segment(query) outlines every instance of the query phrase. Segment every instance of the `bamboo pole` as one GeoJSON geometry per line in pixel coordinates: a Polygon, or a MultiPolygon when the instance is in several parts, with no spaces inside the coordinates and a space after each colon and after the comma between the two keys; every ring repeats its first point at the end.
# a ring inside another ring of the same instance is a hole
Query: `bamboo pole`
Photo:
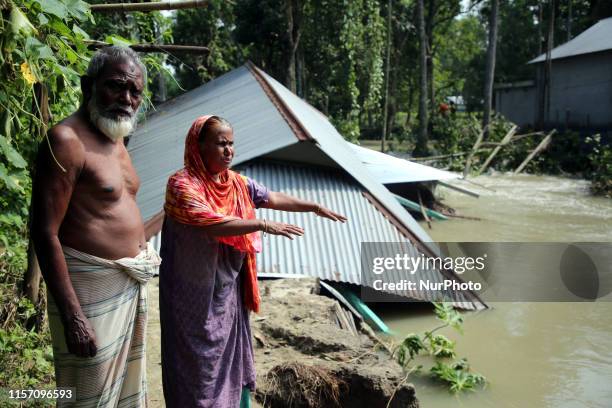
{"type": "Polygon", "coordinates": [[[478,175],[484,172],[501,149],[501,148],[509,143],[512,139],[518,128],[515,124],[510,130],[504,137],[499,145],[497,145],[493,151],[485,161],[480,168],[477,173],[478,175]]]}
{"type": "Polygon", "coordinates": [[[528,137],[536,135],[541,136],[545,136],[545,133],[539,132],[534,132],[530,133],[518,135],[513,136],[507,143],[495,142],[483,142],[480,147],[484,148],[502,146],[502,147],[508,144],[513,143],[526,137],[528,137]]]}
{"type": "Polygon", "coordinates": [[[540,151],[545,149],[550,143],[553,135],[556,131],[556,129],[553,129],[540,143],[528,156],[514,172],[514,174],[519,174],[527,165],[540,151]]]}
{"type": "MultiPolygon", "coordinates": [[[[441,185],[447,188],[452,189],[471,196],[477,198],[479,198],[479,194],[470,190],[451,184],[442,181],[438,181],[437,184],[441,185]]],[[[468,181],[469,183],[469,180],[465,180],[468,181]]]]}
{"type": "MultiPolygon", "coordinates": [[[[197,53],[205,54],[210,51],[208,47],[199,46],[183,45],[148,44],[135,44],[128,46],[138,52],[173,52],[199,54],[197,53]]],[[[110,46],[111,44],[99,41],[87,41],[88,47],[95,49],[110,46]]]]}
{"type": "Polygon", "coordinates": [[[472,149],[466,160],[466,161],[463,172],[463,179],[467,178],[468,175],[470,170],[472,158],[479,149],[483,141],[484,136],[488,127],[488,123],[480,132],[472,149]]]}
{"type": "Polygon", "coordinates": [[[161,10],[172,10],[192,8],[202,8],[208,6],[208,0],[188,0],[186,1],[167,1],[144,3],[122,3],[100,4],[94,4],[90,5],[90,10],[93,12],[109,13],[114,12],[129,12],[134,11],[147,12],[161,10]]]}
{"type": "Polygon", "coordinates": [[[515,135],[510,142],[513,143],[517,141],[526,137],[534,136],[535,135],[539,136],[543,136],[546,134],[543,132],[534,132],[530,133],[518,135],[515,135]]]}
{"type": "Polygon", "coordinates": [[[459,153],[455,153],[443,155],[430,156],[422,157],[413,157],[408,160],[413,161],[417,161],[415,162],[422,161],[428,161],[432,160],[443,159],[453,157],[461,156],[471,153],[469,152],[457,152],[459,153]]]}

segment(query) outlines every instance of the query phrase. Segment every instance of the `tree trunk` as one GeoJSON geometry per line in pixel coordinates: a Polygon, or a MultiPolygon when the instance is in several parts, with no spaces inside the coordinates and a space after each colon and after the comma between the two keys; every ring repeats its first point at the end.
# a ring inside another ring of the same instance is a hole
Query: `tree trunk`
{"type": "MultiPolygon", "coordinates": [[[[427,42],[427,67],[428,89],[429,95],[428,95],[430,114],[430,120],[436,114],[435,93],[434,68],[434,57],[433,52],[434,46],[433,42],[434,36],[434,19],[436,12],[436,7],[435,0],[428,0],[428,11],[425,23],[425,27],[427,42]]],[[[432,126],[430,122],[428,126],[432,126]]]]}
{"type": "Polygon", "coordinates": [[[427,44],[425,31],[424,12],[424,0],[417,0],[417,18],[419,37],[419,66],[420,70],[419,81],[419,126],[416,144],[413,154],[416,156],[426,156],[428,153],[428,143],[427,124],[428,122],[427,101],[427,44]]]}
{"type": "Polygon", "coordinates": [[[411,79],[408,94],[408,100],[407,113],[406,118],[404,124],[404,129],[407,130],[411,125],[411,120],[413,104],[414,88],[414,83],[411,79]]]}
{"type": "Polygon", "coordinates": [[[542,0],[538,0],[538,55],[541,55],[543,51],[543,46],[542,48],[543,40],[543,34],[542,30],[543,18],[543,9],[542,0]]]}
{"type": "Polygon", "coordinates": [[[570,41],[572,38],[571,30],[572,24],[572,4],[573,0],[568,0],[568,5],[567,24],[567,28],[566,26],[567,32],[567,41],[570,41]]]}
{"type": "Polygon", "coordinates": [[[287,29],[286,33],[287,39],[287,60],[285,81],[287,88],[291,90],[292,93],[297,93],[296,75],[296,55],[301,33],[300,27],[301,17],[301,9],[300,0],[286,0],[285,15],[286,15],[287,29]]]}
{"type": "Polygon", "coordinates": [[[296,72],[297,82],[296,86],[297,90],[297,95],[302,98],[305,98],[306,90],[305,92],[304,65],[304,55],[302,47],[298,47],[297,53],[296,66],[296,72]]]}
{"type": "MultiPolygon", "coordinates": [[[[42,276],[32,240],[30,238],[28,246],[28,262],[27,269],[25,273],[22,285],[22,292],[34,305],[38,305],[39,299],[40,282],[42,276]]],[[[48,93],[47,88],[42,84],[38,83],[34,85],[34,95],[32,103],[32,112],[41,120],[42,124],[39,128],[37,137],[41,138],[45,136],[47,131],[47,127],[50,119],[50,114],[48,102],[48,93]]],[[[30,221],[27,225],[30,226],[32,212],[30,207],[30,221]]],[[[36,171],[34,167],[31,171],[33,180],[33,173],[36,171]]]]}
{"type": "MultiPolygon", "coordinates": [[[[538,64],[536,73],[538,106],[537,111],[537,121],[536,128],[540,130],[544,128],[545,98],[545,76],[543,64],[538,64]]],[[[543,29],[542,29],[544,21],[543,14],[543,7],[542,0],[538,0],[538,55],[541,55],[543,51],[543,29]]]]}
{"type": "Polygon", "coordinates": [[[546,55],[545,70],[545,77],[544,88],[546,97],[545,100],[545,123],[550,120],[550,110],[551,88],[552,61],[551,57],[551,53],[554,46],[554,33],[556,5],[555,0],[550,0],[549,7],[549,20],[546,55]]]}
{"type": "MultiPolygon", "coordinates": [[[[155,79],[156,91],[153,98],[155,103],[164,103],[167,99],[167,87],[166,80],[164,75],[163,70],[160,69],[155,79]]],[[[154,21],[154,29],[157,40],[154,42],[160,43],[162,36],[161,30],[158,23],[154,21]]]]}
{"type": "Polygon", "coordinates": [[[492,106],[493,88],[495,67],[498,24],[498,16],[499,0],[491,0],[491,12],[489,20],[489,33],[485,76],[484,99],[483,118],[482,127],[484,131],[484,140],[488,139],[489,131],[488,127],[490,123],[492,106]]]}
{"type": "Polygon", "coordinates": [[[385,69],[385,75],[384,104],[382,117],[383,121],[381,143],[381,152],[385,153],[385,146],[388,130],[389,89],[390,59],[392,31],[391,17],[392,9],[392,1],[388,0],[387,9],[387,42],[386,46],[385,69]]]}

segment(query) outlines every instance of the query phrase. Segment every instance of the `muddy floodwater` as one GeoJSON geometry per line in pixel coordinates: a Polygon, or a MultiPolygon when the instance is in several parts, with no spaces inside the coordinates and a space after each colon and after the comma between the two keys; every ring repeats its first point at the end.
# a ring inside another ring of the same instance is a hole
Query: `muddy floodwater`
{"type": "MultiPolygon", "coordinates": [[[[490,304],[491,310],[465,315],[464,335],[448,330],[443,333],[457,341],[458,357],[467,357],[474,370],[484,374],[491,384],[485,390],[453,396],[439,385],[419,376],[412,379],[423,408],[434,408],[462,406],[473,408],[488,407],[589,407],[612,407],[612,303],[542,303],[509,302],[490,304]]],[[[612,242],[612,200],[589,196],[588,182],[557,177],[495,175],[478,177],[474,181],[490,189],[461,183],[482,195],[477,199],[443,188],[439,190],[446,203],[464,215],[478,217],[482,221],[458,220],[435,222],[432,230],[427,230],[435,241],[516,242],[612,242]]],[[[430,309],[421,306],[405,304],[400,307],[387,307],[381,310],[382,318],[399,336],[429,329],[437,326],[430,309]]]]}

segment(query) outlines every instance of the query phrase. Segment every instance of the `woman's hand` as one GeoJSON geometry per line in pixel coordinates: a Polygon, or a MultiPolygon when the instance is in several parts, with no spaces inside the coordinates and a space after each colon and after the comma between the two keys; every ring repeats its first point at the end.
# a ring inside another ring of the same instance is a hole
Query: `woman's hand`
{"type": "Polygon", "coordinates": [[[339,221],[343,223],[347,221],[346,217],[340,214],[334,212],[326,208],[319,205],[318,205],[313,212],[317,215],[321,217],[327,218],[333,221],[339,221]]]}
{"type": "Polygon", "coordinates": [[[284,236],[290,239],[293,239],[293,236],[301,236],[304,234],[304,230],[302,228],[295,225],[272,221],[266,220],[265,219],[263,229],[262,227],[263,232],[268,233],[274,235],[279,235],[284,236]]]}

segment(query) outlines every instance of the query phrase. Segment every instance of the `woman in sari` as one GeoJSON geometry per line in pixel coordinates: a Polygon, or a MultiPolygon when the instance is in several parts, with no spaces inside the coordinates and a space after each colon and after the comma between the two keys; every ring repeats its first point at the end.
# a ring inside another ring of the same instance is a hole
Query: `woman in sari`
{"type": "Polygon", "coordinates": [[[232,127],[228,122],[216,116],[202,116],[194,122],[187,136],[185,148],[185,167],[170,177],[167,187],[164,224],[162,231],[160,279],[160,311],[162,335],[162,373],[165,402],[168,407],[199,407],[232,408],[249,404],[249,392],[256,385],[249,319],[249,311],[258,312],[260,300],[257,284],[255,254],[261,250],[260,231],[289,238],[303,235],[303,229],[294,225],[256,218],[254,209],[261,207],[287,211],[311,212],[334,221],[346,222],[345,217],[319,205],[277,192],[272,192],[253,180],[229,170],[234,155],[232,127]]]}

